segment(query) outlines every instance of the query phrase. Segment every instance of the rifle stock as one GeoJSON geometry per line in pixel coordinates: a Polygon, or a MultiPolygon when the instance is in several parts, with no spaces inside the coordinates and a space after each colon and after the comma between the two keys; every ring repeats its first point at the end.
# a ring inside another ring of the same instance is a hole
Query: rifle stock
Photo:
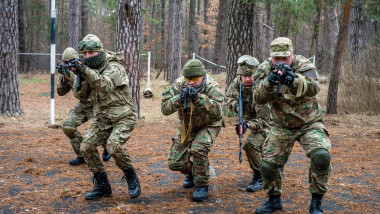
{"type": "Polygon", "coordinates": [[[238,102],[239,110],[239,163],[242,163],[242,147],[243,129],[243,107],[242,90],[242,85],[244,84],[240,84],[239,89],[239,98],[238,102]]]}

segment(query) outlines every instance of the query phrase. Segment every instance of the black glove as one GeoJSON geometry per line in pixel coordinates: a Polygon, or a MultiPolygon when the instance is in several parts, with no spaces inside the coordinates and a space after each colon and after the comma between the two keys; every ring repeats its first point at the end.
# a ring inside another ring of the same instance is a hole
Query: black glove
{"type": "MultiPolygon", "coordinates": [[[[242,133],[243,135],[246,131],[248,127],[248,123],[247,122],[243,122],[242,127],[243,127],[243,131],[242,133]]],[[[235,128],[237,135],[239,135],[239,124],[237,124],[236,123],[235,128]]]]}
{"type": "Polygon", "coordinates": [[[180,90],[179,98],[181,103],[184,103],[187,98],[187,92],[188,88],[184,87],[186,88],[182,88],[181,92],[180,90]]]}
{"type": "Polygon", "coordinates": [[[192,100],[194,102],[196,101],[199,95],[197,91],[194,87],[188,87],[188,98],[192,100]]]}
{"type": "Polygon", "coordinates": [[[290,75],[288,76],[286,76],[286,77],[283,84],[287,86],[291,86],[293,84],[294,80],[295,77],[290,75]]]}
{"type": "Polygon", "coordinates": [[[74,73],[78,75],[79,73],[79,75],[85,71],[85,67],[84,65],[79,63],[74,63],[76,64],[72,67],[76,68],[73,70],[73,74],[74,73]]]}
{"type": "Polygon", "coordinates": [[[279,84],[275,82],[278,81],[280,82],[279,78],[279,74],[278,73],[274,73],[274,72],[273,70],[267,78],[267,80],[270,84],[274,85],[279,84]]]}

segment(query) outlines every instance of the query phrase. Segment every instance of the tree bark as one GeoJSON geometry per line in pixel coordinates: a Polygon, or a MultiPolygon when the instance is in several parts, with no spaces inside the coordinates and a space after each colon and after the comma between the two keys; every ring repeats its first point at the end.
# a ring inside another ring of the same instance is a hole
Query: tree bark
{"type": "Polygon", "coordinates": [[[140,117],[140,82],[139,78],[140,58],[140,45],[139,41],[140,37],[139,20],[141,16],[140,14],[141,6],[141,1],[137,0],[118,0],[117,3],[117,45],[117,51],[124,51],[124,64],[125,70],[128,75],[132,97],[136,107],[138,114],[139,119],[140,117]]]}
{"type": "Polygon", "coordinates": [[[169,0],[169,8],[168,21],[168,25],[167,29],[168,31],[167,36],[166,51],[166,63],[165,65],[167,72],[166,80],[171,80],[170,74],[172,73],[171,68],[173,49],[173,31],[174,25],[173,27],[174,17],[175,10],[174,12],[175,4],[175,0],[169,0]]]}
{"type": "MultiPolygon", "coordinates": [[[[19,43],[19,47],[18,49],[20,53],[25,53],[26,51],[26,33],[24,19],[23,0],[18,0],[18,25],[19,37],[18,39],[19,43]]],[[[20,55],[19,58],[19,73],[25,73],[27,72],[26,68],[25,57],[24,55],[20,55]]]]}
{"type": "Polygon", "coordinates": [[[252,56],[257,58],[260,61],[258,62],[263,62],[262,45],[261,31],[260,14],[260,9],[256,0],[254,4],[253,23],[253,37],[254,41],[253,50],[253,54],[252,56]]]}
{"type": "Polygon", "coordinates": [[[84,38],[88,33],[87,34],[88,30],[88,0],[81,0],[81,38],[84,38]]]}
{"type": "Polygon", "coordinates": [[[253,24],[253,20],[254,4],[250,3],[247,3],[243,0],[232,0],[230,6],[229,13],[228,36],[227,68],[226,91],[233,80],[236,76],[237,68],[237,61],[240,56],[245,55],[252,55],[254,37],[253,39],[253,32],[252,28],[253,24]]]}
{"type": "MultiPolygon", "coordinates": [[[[214,60],[216,64],[221,65],[226,65],[227,45],[228,16],[228,12],[230,0],[225,0],[223,1],[219,1],[218,18],[218,22],[217,22],[215,43],[214,56],[214,60]]],[[[214,70],[214,73],[218,74],[222,72],[222,68],[218,67],[214,70]]]]}
{"type": "Polygon", "coordinates": [[[344,3],[344,7],[342,13],[339,30],[337,43],[335,48],[335,52],[333,62],[333,69],[331,73],[329,86],[328,90],[327,105],[327,114],[337,114],[337,102],[338,88],[342,59],[345,47],[348,28],[348,24],[351,4],[352,4],[352,0],[345,0],[341,3],[344,3]]]}
{"type": "MultiPolygon", "coordinates": [[[[203,52],[203,56],[205,59],[209,59],[209,48],[207,47],[209,42],[207,39],[208,30],[207,32],[206,28],[203,32],[204,38],[203,43],[205,46],[203,52]]],[[[207,12],[208,12],[208,0],[203,0],[204,4],[203,10],[203,14],[204,24],[207,26],[209,24],[207,12]]],[[[205,66],[206,68],[210,68],[210,64],[206,63],[205,66]]]]}
{"type": "Polygon", "coordinates": [[[174,0],[173,2],[174,4],[173,17],[172,36],[172,48],[170,56],[168,60],[169,64],[169,71],[170,83],[172,84],[179,77],[181,69],[181,64],[182,32],[182,21],[183,17],[182,0],[174,0]]]}
{"type": "Polygon", "coordinates": [[[18,86],[18,52],[19,46],[18,41],[19,37],[18,32],[18,1],[10,0],[3,0],[0,4],[0,20],[2,20],[0,23],[0,40],[1,44],[0,55],[0,86],[0,115],[13,116],[17,116],[23,113],[20,107],[19,91],[18,86]]]}
{"type": "Polygon", "coordinates": [[[79,0],[70,0],[70,13],[69,32],[69,42],[68,46],[74,48],[76,51],[78,48],[78,44],[79,26],[79,0]]]}
{"type": "Polygon", "coordinates": [[[350,41],[350,52],[352,67],[352,71],[356,70],[361,51],[363,48],[363,19],[365,15],[363,7],[363,0],[354,0],[353,2],[350,20],[351,18],[350,25],[351,30],[350,41]]]}
{"type": "Polygon", "coordinates": [[[195,52],[196,48],[196,42],[195,44],[197,26],[196,19],[195,8],[196,10],[196,0],[190,0],[189,13],[189,32],[188,39],[189,37],[188,46],[188,59],[192,59],[192,54],[195,52]]]}
{"type": "Polygon", "coordinates": [[[309,55],[309,57],[312,57],[314,55],[316,55],[318,46],[318,39],[320,27],[321,11],[321,10],[323,3],[321,0],[314,0],[314,3],[316,7],[316,14],[314,18],[313,25],[313,34],[311,43],[311,47],[309,55]]]}

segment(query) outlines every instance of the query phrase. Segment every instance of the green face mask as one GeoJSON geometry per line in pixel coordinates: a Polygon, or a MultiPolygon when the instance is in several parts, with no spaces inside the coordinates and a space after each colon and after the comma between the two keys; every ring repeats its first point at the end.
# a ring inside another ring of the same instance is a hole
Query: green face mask
{"type": "Polygon", "coordinates": [[[95,56],[93,56],[89,58],[86,59],[84,63],[87,66],[93,69],[96,69],[100,67],[104,61],[105,52],[101,52],[95,56]]]}

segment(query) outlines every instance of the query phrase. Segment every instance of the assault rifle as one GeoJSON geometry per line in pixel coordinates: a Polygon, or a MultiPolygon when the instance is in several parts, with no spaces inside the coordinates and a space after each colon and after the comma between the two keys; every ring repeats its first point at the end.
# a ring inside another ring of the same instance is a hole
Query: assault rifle
{"type": "Polygon", "coordinates": [[[271,74],[275,70],[281,71],[283,73],[282,77],[278,72],[274,74],[277,76],[278,85],[279,85],[278,89],[278,93],[281,94],[282,92],[282,86],[285,82],[290,81],[295,78],[299,78],[298,77],[294,72],[293,74],[293,69],[284,62],[278,62],[274,67],[271,72],[271,74]]]}
{"type": "MultiPolygon", "coordinates": [[[[63,61],[65,62],[59,63],[57,64],[56,68],[60,74],[63,74],[64,71],[64,70],[69,69],[76,66],[78,63],[79,62],[84,63],[85,60],[84,59],[80,59],[76,58],[77,59],[72,59],[68,61],[63,61]]],[[[81,79],[80,75],[77,75],[77,89],[80,90],[81,83],[81,79]]],[[[63,75],[63,80],[61,81],[65,82],[65,76],[63,75]]]]}
{"type": "Polygon", "coordinates": [[[242,163],[242,148],[243,130],[243,111],[243,107],[242,90],[243,84],[241,83],[239,87],[239,96],[238,103],[239,113],[238,111],[239,119],[238,129],[239,139],[239,163],[242,163]]]}

